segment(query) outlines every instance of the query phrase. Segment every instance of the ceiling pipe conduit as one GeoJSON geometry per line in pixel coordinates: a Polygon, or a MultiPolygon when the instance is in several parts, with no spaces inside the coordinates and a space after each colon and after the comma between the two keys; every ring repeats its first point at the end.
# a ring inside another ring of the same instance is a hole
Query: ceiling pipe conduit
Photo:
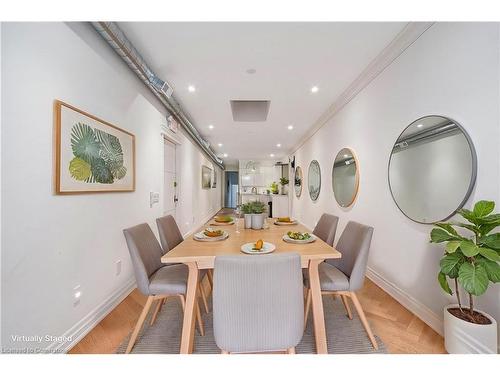
{"type": "Polygon", "coordinates": [[[188,134],[215,163],[224,170],[223,162],[210,147],[208,142],[202,138],[200,134],[189,119],[173,96],[167,94],[164,89],[168,84],[157,76],[149,67],[145,61],[115,22],[91,22],[92,25],[103,38],[127,64],[130,68],[143,82],[161,102],[172,116],[174,116],[188,134]]]}

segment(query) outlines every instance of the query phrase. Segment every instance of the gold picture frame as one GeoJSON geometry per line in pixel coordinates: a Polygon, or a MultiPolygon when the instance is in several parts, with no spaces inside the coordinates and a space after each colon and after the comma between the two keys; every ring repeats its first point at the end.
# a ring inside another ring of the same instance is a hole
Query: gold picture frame
{"type": "Polygon", "coordinates": [[[95,116],[59,100],[54,100],[54,125],[55,139],[54,143],[55,169],[55,191],[57,195],[118,192],[135,192],[135,138],[133,134],[95,116]]]}

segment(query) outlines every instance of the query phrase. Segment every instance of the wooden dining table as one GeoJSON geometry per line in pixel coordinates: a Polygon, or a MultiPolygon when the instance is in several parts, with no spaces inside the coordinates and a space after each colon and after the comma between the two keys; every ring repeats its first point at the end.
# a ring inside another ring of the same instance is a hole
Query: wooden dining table
{"type": "MultiPolygon", "coordinates": [[[[248,255],[241,252],[241,246],[246,243],[254,243],[260,239],[275,245],[276,249],[273,253],[295,252],[301,256],[301,267],[309,270],[309,276],[311,293],[312,311],[317,354],[327,354],[327,342],[323,306],[318,269],[319,264],[326,259],[335,259],[341,257],[341,253],[320,239],[308,244],[297,244],[285,242],[282,237],[289,231],[309,232],[303,224],[291,225],[274,225],[274,219],[268,218],[269,228],[260,230],[244,229],[242,219],[236,224],[216,227],[227,231],[230,237],[222,241],[206,242],[201,242],[194,239],[192,234],[161,258],[162,263],[185,263],[189,270],[187,285],[185,308],[180,349],[180,354],[187,354],[192,353],[194,344],[195,310],[197,304],[199,275],[199,269],[213,269],[216,256],[225,255],[258,256],[267,256],[263,254],[248,255]]],[[[211,220],[196,232],[212,225],[213,220],[211,220]]]]}

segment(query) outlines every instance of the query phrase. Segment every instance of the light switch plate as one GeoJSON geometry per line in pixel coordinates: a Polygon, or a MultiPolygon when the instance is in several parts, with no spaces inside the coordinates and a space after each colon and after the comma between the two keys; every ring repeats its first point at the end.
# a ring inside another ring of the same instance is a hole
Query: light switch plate
{"type": "Polygon", "coordinates": [[[155,204],[159,202],[159,192],[150,192],[150,207],[151,207],[155,204]]]}

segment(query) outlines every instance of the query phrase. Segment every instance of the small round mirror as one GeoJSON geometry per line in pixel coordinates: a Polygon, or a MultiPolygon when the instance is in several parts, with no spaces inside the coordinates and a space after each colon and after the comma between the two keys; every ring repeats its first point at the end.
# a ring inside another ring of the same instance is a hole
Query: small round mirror
{"type": "Polygon", "coordinates": [[[359,183],[359,176],[357,159],[351,149],[347,148],[343,148],[337,155],[334,161],[332,172],[332,183],[335,199],[341,207],[348,207],[352,205],[357,195],[359,183]]]}
{"type": "Polygon", "coordinates": [[[297,166],[295,170],[294,185],[295,194],[297,198],[301,196],[302,189],[302,185],[303,177],[302,170],[300,166],[297,166]]]}
{"type": "Polygon", "coordinates": [[[315,202],[318,198],[320,193],[321,185],[321,175],[320,166],[317,160],[313,160],[309,165],[308,174],[308,186],[310,198],[315,202]]]}
{"type": "Polygon", "coordinates": [[[389,162],[389,185],[394,201],[403,214],[412,220],[421,223],[433,223],[446,220],[465,204],[474,186],[476,175],[476,154],[471,140],[463,127],[451,119],[443,116],[426,116],[413,122],[401,133],[392,150],[389,162]]]}

